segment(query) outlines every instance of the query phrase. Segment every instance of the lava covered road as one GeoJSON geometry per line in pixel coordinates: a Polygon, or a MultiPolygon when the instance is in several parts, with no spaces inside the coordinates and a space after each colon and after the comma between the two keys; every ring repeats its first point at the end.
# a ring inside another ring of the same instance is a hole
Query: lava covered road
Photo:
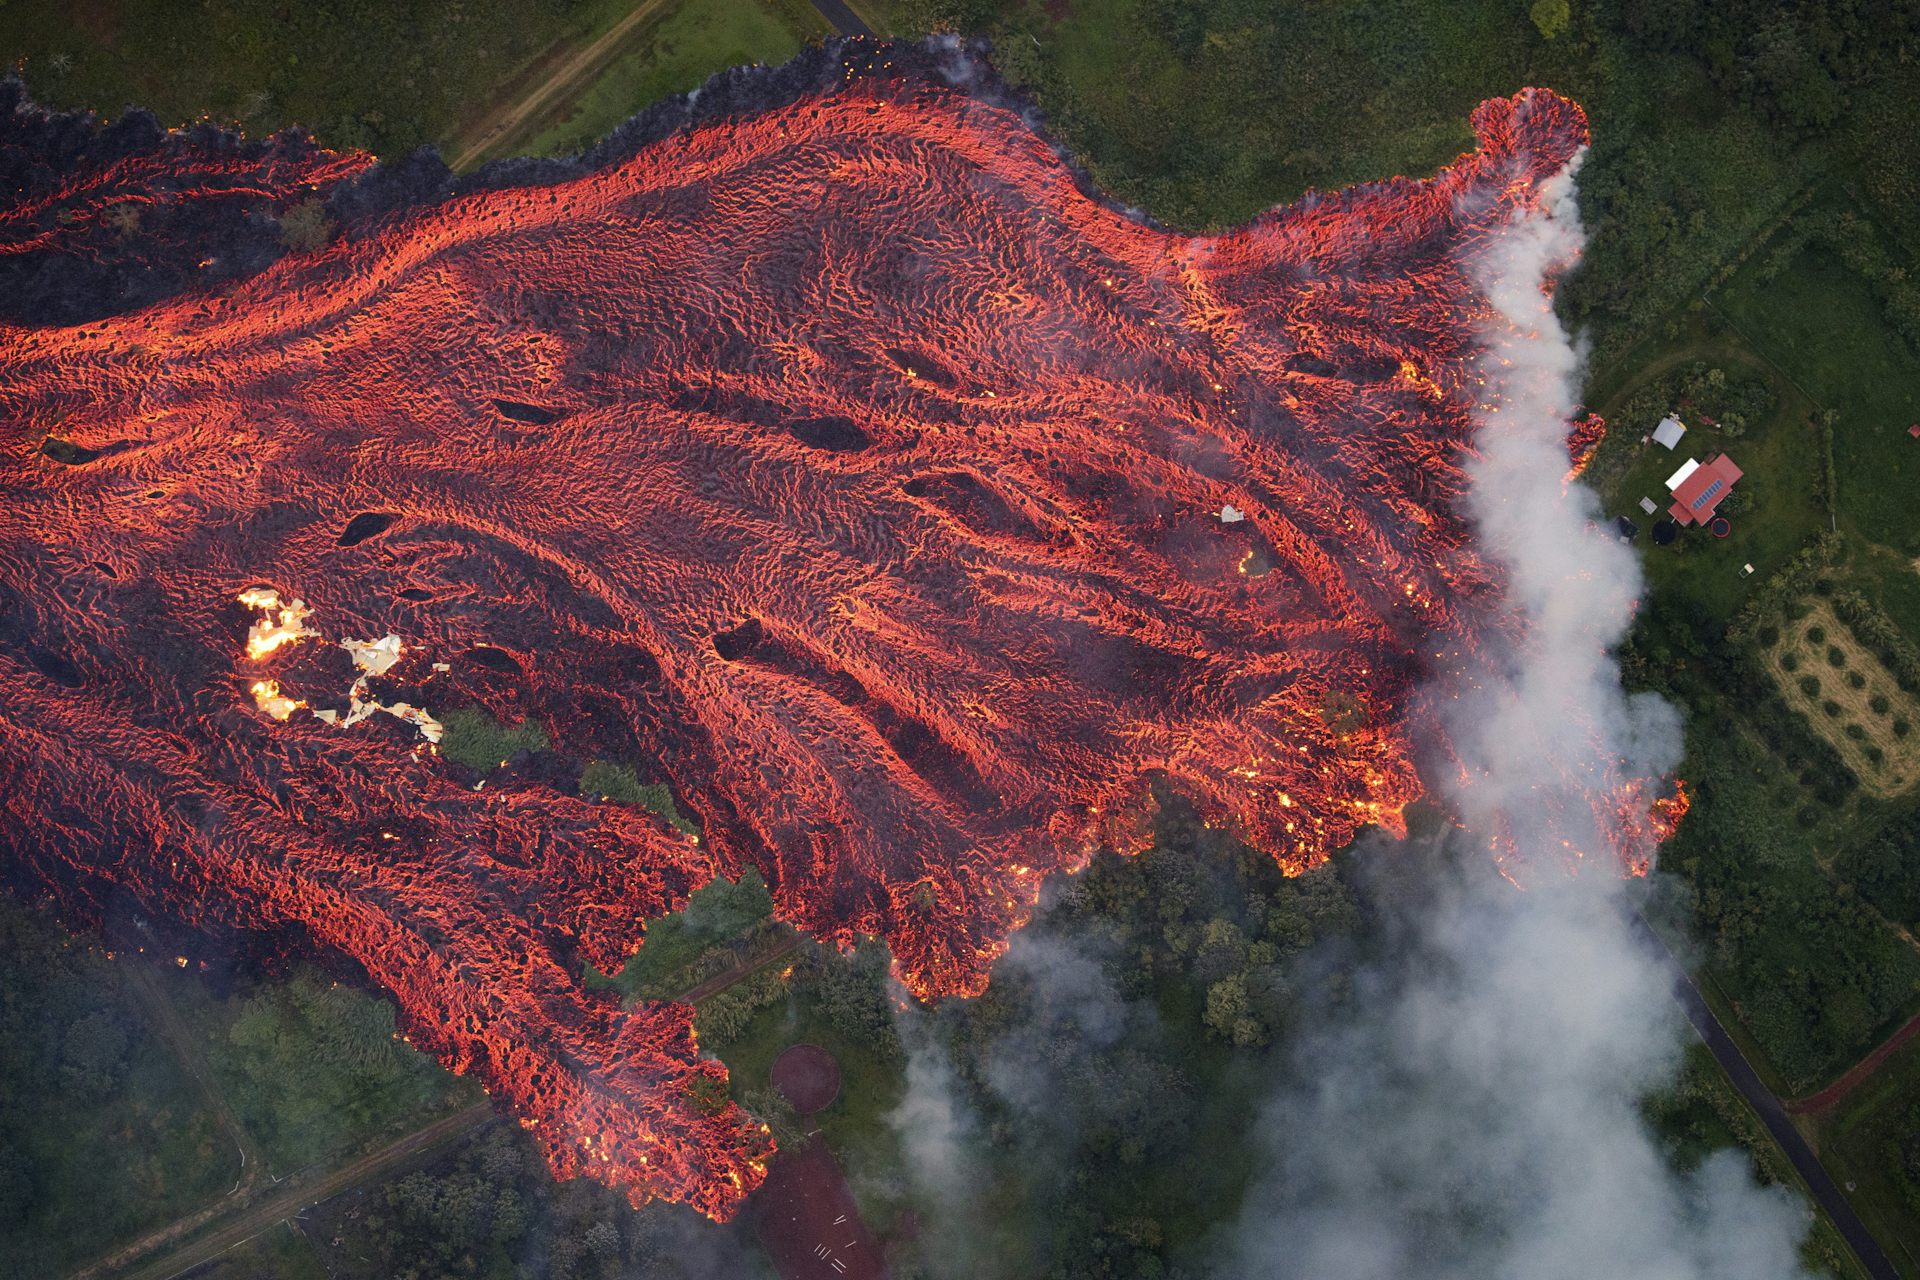
{"type": "MultiPolygon", "coordinates": [[[[120,901],[209,930],[257,931],[391,994],[412,1042],[482,1081],[537,1137],[554,1169],[729,1216],[764,1175],[770,1136],[737,1108],[707,1109],[689,1008],[585,991],[583,964],[611,971],[638,948],[643,927],[713,876],[760,868],[784,920],[830,944],[878,934],[915,994],[976,993],[1049,875],[1145,841],[1154,780],[1292,869],[1310,867],[1370,825],[1397,831],[1411,798],[1413,690],[1493,621],[1493,582],[1457,510],[1480,403],[1487,305],[1468,268],[1487,240],[1531,207],[1587,138],[1578,106],[1534,89],[1477,109],[1478,148],[1435,176],[1312,196],[1225,234],[1189,238],[1146,223],[1091,193],[966,47],[850,42],[811,50],[781,69],[732,73],[627,125],[580,162],[512,162],[457,181],[428,159],[387,167],[302,144],[87,127],[17,110],[0,123],[12,204],[0,211],[0,491],[0,841],[10,870],[99,912],[120,901]],[[469,705],[540,725],[552,747],[505,783],[450,767],[435,751],[442,714],[469,705]],[[580,795],[583,766],[620,761],[668,783],[704,833],[698,842],[644,810],[580,795]],[[276,217],[319,198],[340,226],[329,247],[280,257],[276,217]]],[[[1590,803],[1625,846],[1645,844],[1644,815],[1598,780],[1590,803]]]]}

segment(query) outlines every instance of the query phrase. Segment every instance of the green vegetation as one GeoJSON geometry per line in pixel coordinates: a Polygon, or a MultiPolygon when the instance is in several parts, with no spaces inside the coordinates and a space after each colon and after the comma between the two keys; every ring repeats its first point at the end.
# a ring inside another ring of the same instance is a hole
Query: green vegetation
{"type": "Polygon", "coordinates": [[[192,1273],[199,1280],[332,1280],[310,1240],[289,1224],[283,1223],[227,1252],[211,1267],[192,1273]]]}
{"type": "Polygon", "coordinates": [[[1817,1121],[1822,1159],[1835,1178],[1847,1185],[1855,1207],[1906,1274],[1920,1274],[1920,1042],[1911,1042],[1893,1055],[1834,1110],[1817,1121]]]}
{"type": "Polygon", "coordinates": [[[479,1093],[472,1081],[458,1080],[400,1039],[390,1002],[333,982],[311,969],[301,969],[285,980],[247,984],[221,999],[204,992],[185,994],[206,1055],[236,1117],[263,1148],[275,1173],[285,1175],[370,1145],[424,1122],[439,1110],[472,1101],[479,1093]]]}
{"type": "Polygon", "coordinates": [[[0,891],[0,1257],[7,1276],[56,1276],[227,1191],[238,1171],[239,1154],[143,1011],[125,971],[135,957],[110,961],[98,938],[74,934],[0,891]]]}
{"type": "MultiPolygon", "coordinates": [[[[1765,1183],[1804,1189],[1786,1156],[1720,1070],[1703,1044],[1695,1043],[1688,1048],[1680,1076],[1645,1102],[1646,1116],[1679,1168],[1693,1170],[1711,1153],[1729,1149],[1742,1150],[1752,1159],[1756,1173],[1765,1183]]],[[[1823,1273],[1853,1279],[1865,1275],[1828,1218],[1821,1214],[1801,1249],[1807,1265],[1823,1273]]]]}
{"type": "Polygon", "coordinates": [[[521,751],[533,752],[546,749],[549,744],[547,733],[537,722],[526,720],[512,726],[504,725],[476,705],[449,711],[440,717],[445,732],[439,745],[441,754],[447,759],[470,768],[486,771],[504,764],[521,751]]]}
{"type": "Polygon", "coordinates": [[[615,975],[603,975],[589,965],[586,978],[589,986],[612,986],[629,999],[663,999],[676,997],[700,981],[764,952],[790,934],[785,926],[771,920],[773,900],[758,870],[748,867],[734,883],[719,876],[691,894],[684,908],[646,923],[642,946],[615,975]]]}
{"type": "MultiPolygon", "coordinates": [[[[1333,868],[1289,880],[1268,859],[1177,813],[1163,818],[1156,847],[1134,859],[1103,855],[1069,882],[995,969],[986,994],[973,1001],[947,1001],[906,1024],[951,1063],[959,1092],[984,1119],[985,1185],[980,1215],[980,1275],[1152,1275],[1199,1248],[1209,1230],[1238,1205],[1253,1165],[1243,1132],[1256,1100],[1272,1082],[1245,1050],[1283,1032],[1308,973],[1293,963],[1318,940],[1347,938],[1361,921],[1354,896],[1333,868]],[[1089,1038],[1080,1019],[1110,1015],[1126,1029],[1089,1038]],[[1068,1009],[1046,993],[1064,974],[1082,996],[1068,1009]]],[[[813,950],[771,1001],[730,1037],[711,1035],[701,1006],[702,1042],[729,1064],[737,1097],[750,1104],[780,1050],[800,1040],[823,1044],[842,1061],[843,1092],[816,1121],[848,1169],[870,1222],[884,1234],[910,1208],[932,1218],[905,1180],[888,1114],[906,1098],[899,1033],[887,999],[885,953],[869,945],[846,957],[813,950]]],[[[1344,968],[1336,963],[1309,980],[1338,986],[1344,968]]]]}
{"type": "MultiPolygon", "coordinates": [[[[555,1183],[527,1135],[510,1125],[494,1125],[423,1168],[402,1173],[360,1195],[335,1200],[310,1213],[305,1232],[331,1280],[508,1280],[536,1276],[544,1280],[711,1280],[774,1280],[744,1220],[723,1228],[696,1221],[691,1211],[655,1203],[636,1211],[620,1195],[584,1177],[555,1183]]],[[[305,1280],[305,1270],[244,1271],[222,1280],[305,1280]]]]}
{"type": "Polygon", "coordinates": [[[604,760],[595,760],[584,769],[578,782],[581,795],[638,806],[663,817],[670,825],[688,835],[698,836],[698,827],[679,812],[669,788],[663,783],[641,783],[634,769],[629,766],[604,760]]]}
{"type": "Polygon", "coordinates": [[[10,0],[0,50],[7,62],[21,61],[35,96],[53,105],[85,104],[116,115],[126,103],[152,108],[165,122],[180,124],[204,117],[240,123],[257,135],[295,124],[311,129],[325,144],[400,155],[423,142],[446,142],[479,105],[490,101],[541,53],[610,24],[625,7],[614,0],[508,0],[504,3],[439,5],[419,0],[288,7],[261,0],[236,0],[207,9],[154,4],[78,7],[55,0],[10,0]]]}
{"type": "Polygon", "coordinates": [[[630,40],[628,51],[609,66],[563,115],[549,123],[517,150],[536,155],[561,155],[582,150],[641,109],[668,96],[696,88],[716,70],[736,65],[783,62],[799,51],[807,39],[829,34],[823,17],[803,0],[682,0],[659,9],[660,17],[630,40]]]}

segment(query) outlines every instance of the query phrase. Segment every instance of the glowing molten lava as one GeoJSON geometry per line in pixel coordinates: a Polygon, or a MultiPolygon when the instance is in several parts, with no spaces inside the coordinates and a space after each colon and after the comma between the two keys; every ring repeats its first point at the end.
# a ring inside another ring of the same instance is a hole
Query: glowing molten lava
{"type": "MultiPolygon", "coordinates": [[[[1414,798],[1404,708],[1434,635],[1471,644],[1487,579],[1457,514],[1484,306],[1461,267],[1478,241],[1525,209],[1586,138],[1579,108],[1540,90],[1478,109],[1479,149],[1439,175],[1313,197],[1217,237],[1172,235],[1101,203],[991,89],[946,83],[934,52],[840,47],[732,99],[589,173],[353,218],[330,248],[106,319],[0,328],[0,807],[16,861],[81,904],[119,893],[188,923],[275,930],[351,959],[396,999],[412,1043],[481,1078],[543,1139],[554,1167],[726,1215],[761,1178],[767,1137],[739,1111],[702,1109],[688,1083],[723,1070],[698,1056],[686,1006],[619,1007],[580,986],[581,964],[617,967],[653,918],[712,876],[761,868],[785,918],[823,940],[880,934],[916,993],[976,992],[1045,879],[1105,842],[1134,846],[1151,774],[1294,869],[1307,867],[1414,798]],[[436,756],[426,716],[477,701],[504,718],[534,717],[568,760],[621,759],[669,780],[707,837],[697,844],[643,811],[591,802],[549,778],[469,785],[436,756]]],[[[237,197],[231,156],[176,141],[168,153],[73,175],[0,220],[5,253],[54,253],[65,208],[82,231],[129,187],[170,206],[237,197]]],[[[257,187],[264,209],[365,166],[319,151],[257,187]]]]}

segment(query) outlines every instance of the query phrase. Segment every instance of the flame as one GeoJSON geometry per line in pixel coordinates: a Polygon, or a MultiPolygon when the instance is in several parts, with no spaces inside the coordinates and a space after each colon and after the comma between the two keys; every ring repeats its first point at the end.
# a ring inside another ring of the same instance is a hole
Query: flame
{"type": "MultiPolygon", "coordinates": [[[[395,1000],[407,1040],[482,1083],[535,1136],[553,1169],[726,1218],[762,1179],[772,1139],[735,1107],[694,1107],[688,1087],[722,1079],[679,1004],[622,1009],[581,986],[580,962],[612,970],[639,947],[643,927],[715,875],[761,869],[785,919],[831,945],[877,933],[915,995],[977,993],[1049,877],[1150,839],[1149,774],[1296,872],[1375,825],[1398,832],[1417,789],[1407,723],[1426,654],[1473,643],[1493,581],[1455,507],[1476,418],[1467,394],[1480,312],[1462,257],[1527,204],[1587,137],[1578,107],[1536,90],[1476,110],[1480,148],[1437,175],[1324,196],[1217,236],[1183,238],[1094,200],[1013,108],[943,78],[937,53],[855,44],[805,54],[802,70],[754,81],[620,162],[543,187],[501,186],[360,220],[327,250],[82,326],[8,330],[0,344],[0,433],[45,433],[87,404],[79,446],[127,445],[79,466],[0,449],[0,594],[25,603],[24,639],[137,679],[58,687],[0,636],[0,815],[19,830],[60,823],[27,867],[84,903],[112,888],[174,917],[260,929],[345,957],[395,1000]],[[440,762],[427,697],[536,714],[569,758],[646,760],[699,817],[698,843],[637,807],[586,801],[562,777],[463,785],[440,762]],[[391,531],[346,546],[337,535],[353,512],[390,512],[391,531]],[[270,573],[237,597],[255,615],[242,642],[221,593],[270,573]],[[1364,702],[1363,724],[1328,724],[1336,693],[1364,702]],[[234,713],[238,686],[274,724],[234,713]],[[332,646],[300,593],[326,606],[332,646]]],[[[61,175],[67,202],[146,176],[183,210],[225,199],[249,159],[184,139],[128,165],[61,175]]],[[[334,182],[364,165],[318,152],[242,173],[259,190],[334,182]]],[[[0,250],[44,211],[0,221],[0,250]]],[[[151,247],[195,262],[215,245],[151,247]]]]}

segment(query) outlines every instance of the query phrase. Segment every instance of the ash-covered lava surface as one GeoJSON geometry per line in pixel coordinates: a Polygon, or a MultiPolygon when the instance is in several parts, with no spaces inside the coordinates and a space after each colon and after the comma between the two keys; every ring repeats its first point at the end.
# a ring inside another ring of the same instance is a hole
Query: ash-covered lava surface
{"type": "Polygon", "coordinates": [[[1436,176],[1313,196],[1218,236],[1175,235],[1100,200],[1035,130],[970,49],[835,43],[774,72],[738,72],[636,121],[579,162],[508,164],[456,182],[430,157],[387,168],[289,137],[267,144],[49,117],[17,101],[0,126],[0,267],[11,307],[0,337],[0,838],[16,871],[82,910],[116,899],[198,928],[268,930],[353,964],[395,999],[412,1043],[481,1078],[543,1141],[554,1168],[727,1216],[760,1179],[770,1140],[739,1109],[703,1110],[688,1082],[724,1069],[699,1055],[684,1005],[619,1006],[580,984],[582,962],[616,968],[655,918],[714,875],[761,869],[785,918],[824,941],[881,935],[916,994],[976,993],[1048,875],[1139,841],[1152,778],[1294,869],[1308,867],[1417,795],[1407,718],[1424,659],[1473,639],[1491,583],[1460,514],[1486,308],[1462,264],[1585,144],[1581,110],[1537,89],[1477,109],[1478,148],[1436,176]],[[436,754],[437,715],[476,701],[503,718],[534,717],[566,760],[623,759],[668,780],[705,835],[698,842],[639,809],[582,798],[563,774],[474,784],[436,754]],[[281,254],[276,218],[319,197],[340,226],[324,250],[281,254]]]}

